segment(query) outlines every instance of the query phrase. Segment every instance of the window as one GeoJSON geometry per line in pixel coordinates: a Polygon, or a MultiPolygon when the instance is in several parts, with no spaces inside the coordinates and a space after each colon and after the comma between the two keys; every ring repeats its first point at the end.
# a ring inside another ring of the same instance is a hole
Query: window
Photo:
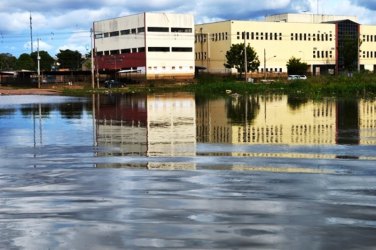
{"type": "Polygon", "coordinates": [[[131,33],[134,34],[136,34],[136,29],[134,27],[132,30],[131,28],[131,33]]]}
{"type": "Polygon", "coordinates": [[[145,52],[145,47],[139,47],[138,50],[138,52],[145,52]]]}
{"type": "Polygon", "coordinates": [[[119,36],[119,31],[113,31],[115,32],[110,32],[110,37],[119,36]]]}
{"type": "Polygon", "coordinates": [[[169,28],[167,27],[148,27],[147,31],[148,30],[150,32],[169,32],[169,28]]]}
{"type": "Polygon", "coordinates": [[[254,40],[254,32],[251,32],[251,39],[254,40]]]}
{"type": "Polygon", "coordinates": [[[104,38],[105,38],[109,37],[109,33],[104,33],[104,38]]]}
{"type": "Polygon", "coordinates": [[[192,28],[188,28],[176,27],[172,27],[171,30],[171,32],[186,33],[192,33],[192,28]]]}
{"type": "Polygon", "coordinates": [[[143,27],[141,27],[137,29],[138,33],[141,33],[145,32],[145,28],[143,27]]]}
{"type": "Polygon", "coordinates": [[[99,34],[95,34],[95,39],[99,39],[103,38],[103,34],[101,33],[99,34]]]}
{"type": "Polygon", "coordinates": [[[119,54],[119,50],[112,50],[110,51],[111,55],[115,55],[119,54]]]}
{"type": "Polygon", "coordinates": [[[240,37],[240,32],[237,32],[237,38],[239,41],[240,37]]]}
{"type": "Polygon", "coordinates": [[[168,47],[148,47],[148,51],[151,52],[169,52],[170,50],[170,48],[168,47]]]}
{"type": "Polygon", "coordinates": [[[172,47],[172,50],[170,51],[175,52],[193,52],[193,48],[189,47],[172,47]]]}
{"type": "Polygon", "coordinates": [[[121,52],[122,54],[126,54],[131,52],[131,50],[129,49],[122,49],[121,52]]]}
{"type": "Polygon", "coordinates": [[[282,33],[279,33],[279,40],[282,40],[282,33]]]}
{"type": "Polygon", "coordinates": [[[133,48],[131,49],[132,53],[137,53],[137,48],[133,48]]]}
{"type": "Polygon", "coordinates": [[[120,33],[122,35],[126,35],[130,34],[130,30],[128,29],[126,30],[121,30],[120,33]]]}

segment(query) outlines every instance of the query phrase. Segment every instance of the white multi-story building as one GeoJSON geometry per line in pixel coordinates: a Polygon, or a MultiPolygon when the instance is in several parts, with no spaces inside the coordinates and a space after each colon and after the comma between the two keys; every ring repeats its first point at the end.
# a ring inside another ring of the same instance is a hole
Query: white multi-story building
{"type": "Polygon", "coordinates": [[[93,22],[93,28],[94,32],[95,62],[97,70],[108,72],[117,72],[121,70],[125,72],[139,71],[147,79],[190,79],[194,77],[194,15],[186,14],[156,13],[142,13],[140,14],[93,22]]]}

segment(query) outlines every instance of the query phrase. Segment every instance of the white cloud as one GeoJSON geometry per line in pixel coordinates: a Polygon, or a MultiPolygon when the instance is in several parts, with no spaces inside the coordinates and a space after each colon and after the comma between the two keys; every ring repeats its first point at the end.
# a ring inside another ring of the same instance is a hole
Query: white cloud
{"type": "Polygon", "coordinates": [[[319,5],[319,11],[326,14],[355,15],[359,16],[359,22],[365,24],[376,23],[376,2],[363,0],[284,0],[265,1],[227,0],[194,0],[190,1],[178,0],[136,0],[57,0],[53,1],[41,0],[18,0],[12,1],[0,0],[0,15],[2,19],[0,23],[0,36],[1,41],[0,52],[9,52],[4,50],[14,47],[19,49],[18,54],[28,51],[24,44],[30,45],[30,34],[29,25],[30,11],[32,14],[34,39],[39,36],[44,43],[44,48],[52,51],[51,56],[60,48],[78,49],[81,53],[87,51],[86,45],[90,42],[90,36],[82,37],[82,41],[72,41],[73,38],[78,39],[75,30],[90,30],[93,21],[150,11],[163,12],[189,13],[194,14],[196,23],[210,22],[229,19],[242,20],[262,19],[266,15],[281,13],[307,11],[315,14],[319,5]]]}

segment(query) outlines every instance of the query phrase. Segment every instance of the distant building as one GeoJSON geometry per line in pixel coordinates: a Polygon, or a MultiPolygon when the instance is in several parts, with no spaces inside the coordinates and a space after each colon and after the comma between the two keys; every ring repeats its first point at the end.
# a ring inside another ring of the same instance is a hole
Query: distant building
{"type": "Polygon", "coordinates": [[[292,57],[299,58],[309,66],[309,70],[313,75],[326,74],[332,74],[344,70],[345,58],[344,46],[347,38],[359,42],[359,59],[352,62],[355,69],[359,68],[371,71],[376,71],[376,26],[370,25],[361,25],[357,23],[357,18],[353,16],[337,16],[306,14],[281,14],[267,17],[265,21],[240,21],[232,20],[200,24],[195,25],[195,58],[196,66],[202,68],[211,73],[235,73],[235,69],[225,69],[226,58],[225,56],[231,45],[245,42],[255,49],[260,61],[260,66],[257,74],[263,76],[276,76],[288,73],[286,63],[292,57]]]}
{"type": "Polygon", "coordinates": [[[95,65],[99,71],[112,72],[116,72],[122,70],[122,72],[137,72],[142,75],[147,79],[190,79],[194,77],[194,19],[192,15],[186,14],[152,13],[143,13],[139,14],[94,22],[95,65]]]}

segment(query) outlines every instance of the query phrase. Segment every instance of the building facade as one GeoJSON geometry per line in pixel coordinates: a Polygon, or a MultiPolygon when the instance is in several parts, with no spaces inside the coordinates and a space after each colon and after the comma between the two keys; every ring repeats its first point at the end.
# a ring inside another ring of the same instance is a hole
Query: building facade
{"type": "Polygon", "coordinates": [[[134,15],[99,21],[94,22],[93,27],[94,35],[95,63],[97,71],[112,72],[117,72],[122,70],[124,72],[138,72],[139,75],[143,75],[146,79],[163,79],[167,78],[180,79],[190,79],[194,77],[194,19],[192,15],[186,14],[154,13],[143,13],[134,15]]]}
{"type": "MultiPolygon", "coordinates": [[[[293,57],[300,58],[302,62],[307,63],[309,67],[308,71],[314,75],[331,74],[341,71],[345,68],[346,59],[344,55],[345,51],[344,47],[347,40],[358,41],[359,54],[355,56],[350,63],[356,68],[374,71],[376,63],[376,26],[366,25],[359,25],[355,16],[333,16],[306,14],[286,14],[267,17],[265,21],[239,21],[231,20],[211,23],[199,24],[195,26],[195,56],[196,66],[205,69],[211,73],[234,73],[235,69],[227,69],[223,66],[226,62],[226,53],[233,44],[245,43],[253,47],[257,54],[260,64],[258,71],[263,76],[273,75],[275,76],[287,74],[287,61],[293,57]]],[[[358,50],[353,48],[354,52],[358,50]]]]}

